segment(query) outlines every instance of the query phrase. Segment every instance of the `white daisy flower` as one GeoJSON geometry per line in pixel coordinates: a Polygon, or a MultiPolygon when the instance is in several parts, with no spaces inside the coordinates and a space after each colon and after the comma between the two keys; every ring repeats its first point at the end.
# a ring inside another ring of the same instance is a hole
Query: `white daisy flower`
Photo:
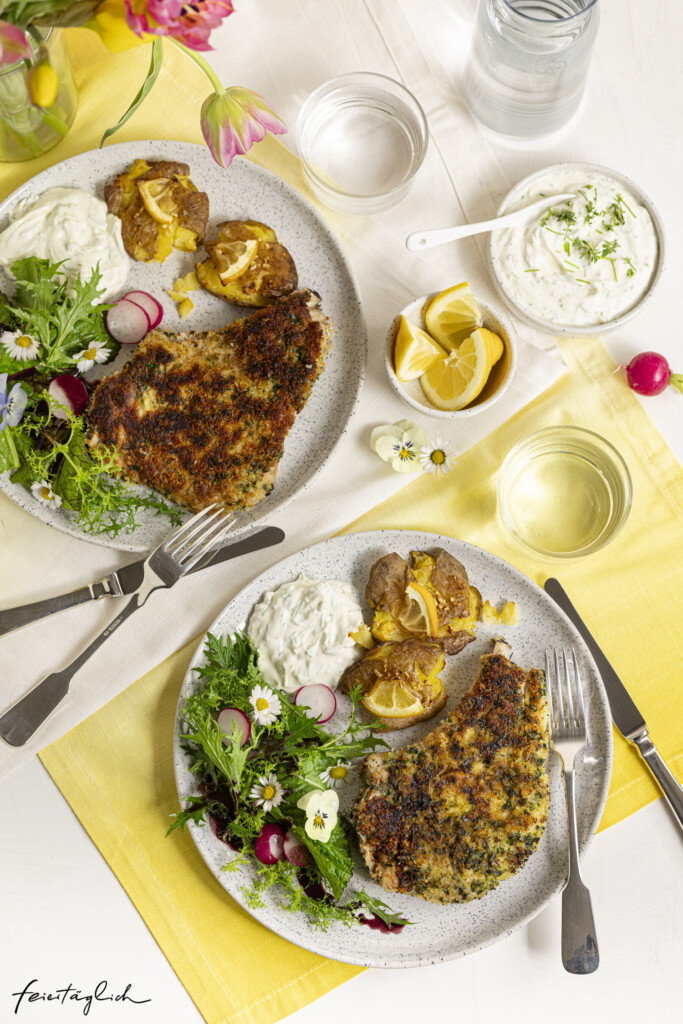
{"type": "Polygon", "coordinates": [[[307,816],[305,826],[306,833],[310,838],[326,843],[337,822],[338,818],[339,797],[334,790],[325,790],[321,791],[311,790],[298,800],[297,806],[305,811],[307,816]]]}
{"type": "Polygon", "coordinates": [[[53,492],[50,484],[45,480],[41,480],[33,483],[31,487],[31,492],[35,498],[44,504],[54,507],[59,507],[62,503],[61,497],[53,492]]]}
{"type": "Polygon", "coordinates": [[[445,473],[449,471],[455,463],[455,459],[449,454],[449,443],[438,438],[434,442],[421,447],[419,460],[421,468],[426,472],[433,474],[445,473]]]}
{"type": "Polygon", "coordinates": [[[356,770],[349,762],[338,760],[335,765],[330,766],[321,773],[321,778],[324,783],[334,789],[338,788],[350,781],[351,777],[355,774],[356,770]]]}
{"type": "Polygon", "coordinates": [[[77,364],[77,368],[81,373],[91,369],[97,363],[105,363],[109,360],[111,353],[104,342],[96,341],[92,341],[88,347],[75,355],[74,360],[77,364]]]}
{"type": "Polygon", "coordinates": [[[35,359],[40,348],[40,344],[38,340],[26,334],[17,331],[15,332],[4,332],[0,337],[0,343],[13,359],[20,361],[26,361],[35,359]]]}
{"type": "Polygon", "coordinates": [[[272,724],[281,713],[282,709],[280,698],[270,689],[264,686],[256,685],[253,689],[249,698],[254,712],[254,718],[257,724],[265,726],[272,724]]]}
{"type": "Polygon", "coordinates": [[[428,444],[429,440],[428,435],[420,428],[411,422],[403,419],[395,424],[385,424],[374,429],[371,434],[370,443],[371,449],[383,460],[389,462],[395,471],[406,473],[416,472],[419,468],[419,456],[420,446],[428,444]]]}
{"type": "Polygon", "coordinates": [[[253,785],[249,793],[249,797],[257,806],[262,806],[266,812],[270,811],[273,807],[277,807],[282,801],[284,795],[284,791],[274,772],[265,777],[261,777],[257,784],[253,785]]]}

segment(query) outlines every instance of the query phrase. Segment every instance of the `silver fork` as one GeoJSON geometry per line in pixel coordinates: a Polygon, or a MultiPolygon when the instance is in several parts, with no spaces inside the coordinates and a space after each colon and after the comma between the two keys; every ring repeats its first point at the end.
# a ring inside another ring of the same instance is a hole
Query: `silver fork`
{"type": "Polygon", "coordinates": [[[563,766],[568,828],[569,870],[568,879],[562,895],[562,960],[565,970],[574,974],[590,974],[599,967],[599,955],[590,894],[582,880],[580,872],[576,815],[574,770],[577,755],[584,750],[587,740],[585,713],[580,676],[575,651],[572,647],[574,688],[571,684],[567,652],[554,651],[554,673],[551,669],[549,654],[546,650],[546,674],[550,707],[551,745],[561,759],[563,766]]]}
{"type": "Polygon", "coordinates": [[[130,615],[144,604],[151,593],[157,589],[172,586],[195,567],[202,557],[222,539],[235,524],[234,517],[226,515],[222,509],[212,504],[179,527],[145,559],[142,582],[119,615],[65,668],[44,678],[0,717],[0,736],[13,746],[20,746],[26,742],[66,696],[72,678],[103,643],[130,615]]]}

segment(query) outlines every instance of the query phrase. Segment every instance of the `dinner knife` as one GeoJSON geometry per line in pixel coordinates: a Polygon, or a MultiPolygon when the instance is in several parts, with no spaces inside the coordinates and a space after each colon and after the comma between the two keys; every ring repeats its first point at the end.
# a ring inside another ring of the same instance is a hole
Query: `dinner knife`
{"type": "Polygon", "coordinates": [[[558,580],[550,577],[544,584],[544,589],[555,601],[568,617],[581,635],[596,663],[606,690],[614,723],[625,739],[635,745],[654,777],[670,806],[679,824],[683,829],[683,789],[663,760],[649,735],[645,721],[621,680],[584,623],[558,580]]]}
{"type": "MultiPolygon", "coordinates": [[[[18,607],[0,611],[0,636],[59,611],[107,596],[118,597],[132,593],[140,587],[143,578],[145,558],[141,558],[109,574],[100,580],[66,594],[18,607]]],[[[250,552],[281,543],[285,537],[284,530],[270,526],[249,534],[212,552],[190,572],[196,572],[205,568],[250,552]]]]}

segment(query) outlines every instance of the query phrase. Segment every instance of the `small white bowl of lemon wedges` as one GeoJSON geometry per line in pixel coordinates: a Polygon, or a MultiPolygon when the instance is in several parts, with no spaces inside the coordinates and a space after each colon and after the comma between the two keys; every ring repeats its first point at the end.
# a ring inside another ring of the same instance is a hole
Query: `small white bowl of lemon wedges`
{"type": "Polygon", "coordinates": [[[398,396],[419,413],[442,419],[455,419],[482,413],[501,397],[511,382],[516,364],[516,351],[510,330],[494,309],[476,299],[466,281],[442,291],[414,299],[396,317],[388,336],[385,361],[389,379],[398,396]]]}

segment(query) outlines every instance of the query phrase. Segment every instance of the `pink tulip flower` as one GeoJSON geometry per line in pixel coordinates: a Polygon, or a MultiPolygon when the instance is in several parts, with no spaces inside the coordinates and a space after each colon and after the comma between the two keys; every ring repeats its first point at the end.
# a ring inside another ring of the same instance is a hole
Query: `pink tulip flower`
{"type": "Polygon", "coordinates": [[[219,26],[224,19],[234,12],[232,0],[193,0],[192,4],[185,3],[184,0],[125,0],[127,9],[126,20],[131,29],[138,35],[145,33],[170,37],[177,40],[193,50],[211,50],[209,37],[213,29],[219,26]]]}
{"type": "Polygon", "coordinates": [[[256,143],[262,140],[268,131],[274,134],[281,134],[287,131],[285,124],[272,110],[260,96],[244,88],[234,87],[215,92],[204,101],[201,112],[201,126],[205,141],[215,161],[227,168],[236,155],[242,155],[256,143]]]}
{"type": "Polygon", "coordinates": [[[0,67],[14,63],[23,58],[31,59],[32,53],[26,37],[23,31],[17,27],[5,21],[0,20],[0,67]]]}

